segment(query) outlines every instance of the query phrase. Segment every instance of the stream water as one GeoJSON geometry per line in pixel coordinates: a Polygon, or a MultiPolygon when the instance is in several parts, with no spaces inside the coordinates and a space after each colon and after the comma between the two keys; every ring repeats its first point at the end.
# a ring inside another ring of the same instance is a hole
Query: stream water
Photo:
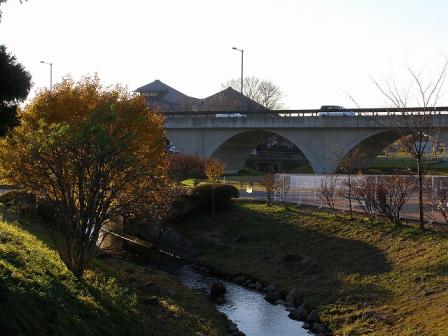
{"type": "MultiPolygon", "coordinates": [[[[292,320],[288,318],[288,313],[282,305],[273,305],[266,301],[261,293],[247,289],[239,285],[224,281],[227,290],[225,303],[217,305],[218,310],[226,314],[232,321],[238,325],[238,328],[248,336],[298,336],[309,335],[308,331],[301,327],[302,322],[292,320]]],[[[207,292],[211,283],[218,280],[215,278],[197,273],[192,267],[187,264],[175,271],[175,276],[187,287],[203,292],[207,292]]]]}

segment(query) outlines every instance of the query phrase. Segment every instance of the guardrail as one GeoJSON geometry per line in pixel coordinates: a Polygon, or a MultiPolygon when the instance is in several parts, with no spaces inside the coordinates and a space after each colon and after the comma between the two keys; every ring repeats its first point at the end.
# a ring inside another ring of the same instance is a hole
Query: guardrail
{"type": "Polygon", "coordinates": [[[302,110],[276,110],[254,111],[245,111],[241,113],[239,110],[235,111],[182,111],[162,112],[166,119],[185,119],[183,118],[194,119],[199,118],[234,119],[255,117],[259,116],[275,118],[319,117],[323,118],[340,117],[352,118],[358,116],[369,117],[373,117],[393,115],[399,116],[418,115],[443,115],[448,114],[448,105],[441,107],[432,107],[424,108],[418,107],[396,108],[360,108],[333,110],[310,109],[302,110]],[[328,114],[335,113],[335,116],[327,115],[320,115],[323,113],[328,114]]]}

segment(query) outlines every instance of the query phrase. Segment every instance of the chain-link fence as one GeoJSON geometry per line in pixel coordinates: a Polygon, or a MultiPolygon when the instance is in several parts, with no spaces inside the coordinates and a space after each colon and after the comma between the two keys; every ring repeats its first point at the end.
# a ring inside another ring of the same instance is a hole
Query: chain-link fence
{"type": "MultiPolygon", "coordinates": [[[[289,187],[285,199],[286,201],[301,204],[314,205],[320,207],[329,207],[321,196],[321,191],[322,183],[331,179],[336,180],[335,193],[335,207],[339,209],[345,210],[349,208],[348,200],[341,188],[347,185],[348,175],[320,175],[276,174],[277,178],[286,181],[289,187]]],[[[433,196],[439,195],[443,192],[448,195],[448,176],[433,175],[431,176],[425,176],[424,183],[425,194],[424,194],[425,214],[428,220],[444,221],[439,211],[441,206],[448,208],[446,201],[441,196],[436,199],[433,196]]],[[[418,189],[416,188],[403,208],[402,213],[403,217],[415,219],[418,218],[418,189]]],[[[354,185],[362,179],[368,178],[374,181],[374,185],[379,185],[388,175],[350,175],[351,183],[354,185]]],[[[405,176],[403,175],[399,177],[406,183],[416,183],[417,176],[405,176]]],[[[353,207],[355,211],[362,211],[358,203],[353,199],[353,207]]],[[[274,195],[276,200],[280,199],[279,195],[274,195]]]]}

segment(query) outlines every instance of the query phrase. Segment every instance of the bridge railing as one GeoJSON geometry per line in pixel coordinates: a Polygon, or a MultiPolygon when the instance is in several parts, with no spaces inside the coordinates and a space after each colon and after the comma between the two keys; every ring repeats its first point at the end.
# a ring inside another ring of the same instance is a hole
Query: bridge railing
{"type": "Polygon", "coordinates": [[[284,151],[258,151],[257,149],[256,153],[252,153],[251,152],[250,157],[257,159],[302,159],[305,157],[300,152],[284,151]]]}
{"type": "Polygon", "coordinates": [[[435,115],[448,114],[448,106],[443,107],[438,107],[424,108],[418,107],[396,108],[351,108],[330,111],[318,109],[294,110],[277,110],[255,111],[194,111],[185,111],[163,112],[164,116],[168,119],[172,120],[179,119],[225,119],[248,118],[287,118],[310,117],[316,117],[327,118],[336,116],[341,117],[352,118],[357,116],[368,117],[372,117],[392,115],[398,116],[419,115],[435,115]]]}

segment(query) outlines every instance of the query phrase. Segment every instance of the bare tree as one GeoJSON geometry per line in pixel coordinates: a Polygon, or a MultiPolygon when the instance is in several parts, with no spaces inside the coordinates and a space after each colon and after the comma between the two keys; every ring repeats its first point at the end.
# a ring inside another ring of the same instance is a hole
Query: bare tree
{"type": "Polygon", "coordinates": [[[348,154],[344,156],[335,154],[339,158],[338,163],[338,170],[342,173],[346,175],[346,179],[341,184],[340,193],[343,197],[347,199],[349,203],[349,210],[350,218],[353,219],[353,209],[352,202],[353,198],[352,181],[352,175],[354,171],[361,168],[365,159],[365,152],[359,147],[354,147],[348,154]]]}
{"type": "Polygon", "coordinates": [[[337,192],[337,187],[339,184],[339,180],[337,176],[333,174],[320,181],[321,182],[319,192],[321,199],[332,209],[334,214],[336,214],[335,206],[336,202],[337,192]]]}
{"type": "Polygon", "coordinates": [[[420,228],[424,230],[424,209],[423,196],[424,188],[423,181],[425,172],[423,164],[427,153],[430,152],[431,141],[437,143],[439,136],[439,131],[442,126],[447,124],[446,116],[441,116],[437,119],[433,118],[436,113],[435,108],[438,102],[445,80],[447,71],[448,61],[446,61],[438,75],[434,81],[427,83],[424,82],[420,73],[409,67],[407,69],[409,75],[411,79],[411,83],[406,90],[401,91],[398,84],[394,80],[388,81],[383,85],[375,81],[374,83],[381,92],[395,108],[406,108],[411,102],[416,103],[419,108],[419,112],[409,112],[403,111],[398,113],[394,113],[392,117],[395,132],[399,135],[399,140],[402,146],[416,161],[418,180],[419,216],[420,228]]]}
{"type": "MultiPolygon", "coordinates": [[[[440,177],[434,184],[430,183],[424,183],[425,189],[425,194],[430,203],[435,210],[441,215],[443,219],[445,224],[448,224],[448,177],[440,177]]],[[[436,218],[432,218],[433,220],[436,218]]]]}
{"type": "Polygon", "coordinates": [[[369,219],[370,222],[373,222],[376,216],[376,212],[378,207],[377,203],[376,190],[376,185],[374,177],[368,176],[364,176],[353,181],[353,197],[357,202],[369,219]]]}
{"type": "Polygon", "coordinates": [[[261,178],[260,183],[265,189],[266,193],[267,203],[268,207],[272,205],[272,200],[275,190],[276,184],[276,180],[275,173],[272,171],[266,171],[261,178]]]}
{"type": "MultiPolygon", "coordinates": [[[[1,6],[3,2],[4,3],[8,1],[9,0],[0,0],[0,4],[1,6]]],[[[2,17],[2,12],[0,9],[0,22],[2,17]]],[[[24,1],[28,1],[26,0],[19,0],[20,4],[21,3],[24,1]]]]}
{"type": "Polygon", "coordinates": [[[285,175],[283,174],[279,174],[281,175],[277,175],[276,174],[274,187],[275,195],[278,196],[282,204],[284,204],[290,189],[290,185],[289,181],[285,175]]]}
{"type": "MultiPolygon", "coordinates": [[[[281,101],[284,95],[280,88],[272,82],[267,80],[262,80],[258,78],[254,77],[245,77],[243,83],[243,92],[245,96],[253,100],[271,110],[281,109],[283,105],[281,101]]],[[[230,87],[237,91],[241,91],[241,78],[235,78],[237,79],[232,79],[227,82],[222,84],[222,87],[225,88],[230,87]]]]}
{"type": "Polygon", "coordinates": [[[402,208],[413,194],[415,190],[415,178],[408,176],[393,175],[395,176],[384,176],[379,179],[376,189],[376,205],[378,212],[385,216],[390,222],[396,225],[400,224],[400,213],[402,208]]]}

